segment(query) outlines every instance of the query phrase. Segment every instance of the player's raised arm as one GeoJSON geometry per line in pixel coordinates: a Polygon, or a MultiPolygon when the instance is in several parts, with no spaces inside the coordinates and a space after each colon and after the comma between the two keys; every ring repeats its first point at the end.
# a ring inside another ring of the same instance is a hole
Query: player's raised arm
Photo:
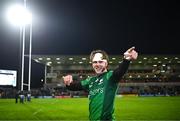
{"type": "Polygon", "coordinates": [[[128,49],[124,54],[124,58],[121,64],[119,64],[118,68],[115,69],[113,73],[113,77],[116,78],[116,82],[119,82],[120,80],[127,71],[128,70],[129,64],[131,60],[136,60],[138,55],[139,54],[135,51],[135,47],[132,47],[128,49]]]}

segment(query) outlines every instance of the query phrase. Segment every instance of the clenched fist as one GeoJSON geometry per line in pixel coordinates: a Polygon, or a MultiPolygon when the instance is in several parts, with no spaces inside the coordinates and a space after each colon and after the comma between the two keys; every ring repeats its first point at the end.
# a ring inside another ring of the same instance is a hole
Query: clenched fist
{"type": "Polygon", "coordinates": [[[68,76],[63,76],[64,84],[69,86],[73,81],[73,79],[72,75],[66,75],[68,76]]]}

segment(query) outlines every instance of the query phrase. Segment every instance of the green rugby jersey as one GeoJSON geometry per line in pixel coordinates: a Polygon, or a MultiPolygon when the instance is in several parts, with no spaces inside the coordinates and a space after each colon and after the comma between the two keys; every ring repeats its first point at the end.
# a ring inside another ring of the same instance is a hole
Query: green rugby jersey
{"type": "Polygon", "coordinates": [[[129,61],[125,60],[122,60],[124,61],[119,65],[119,67],[113,71],[108,71],[100,75],[98,75],[94,77],[90,77],[77,83],[78,82],[74,82],[69,86],[67,86],[68,89],[73,90],[81,90],[83,89],[88,90],[89,94],[89,119],[92,120],[113,120],[115,119],[113,114],[114,112],[114,101],[116,93],[117,87],[118,87],[118,83],[127,70],[129,65],[129,61]]]}
{"type": "Polygon", "coordinates": [[[123,66],[122,65],[116,70],[114,71],[117,71],[113,73],[113,71],[109,71],[97,76],[88,78],[84,80],[81,81],[81,86],[89,91],[89,119],[92,120],[113,120],[115,119],[113,115],[114,111],[114,101],[119,80],[123,76],[126,71],[128,67],[128,61],[124,61],[123,66]],[[117,76],[119,77],[116,77],[117,76]]]}

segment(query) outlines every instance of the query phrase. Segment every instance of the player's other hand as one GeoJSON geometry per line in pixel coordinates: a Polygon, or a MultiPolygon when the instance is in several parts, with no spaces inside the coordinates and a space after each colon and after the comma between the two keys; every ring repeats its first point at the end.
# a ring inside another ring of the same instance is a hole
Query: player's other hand
{"type": "Polygon", "coordinates": [[[124,54],[124,58],[127,60],[136,60],[138,56],[138,53],[135,51],[135,47],[132,47],[128,49],[124,54]]]}
{"type": "Polygon", "coordinates": [[[73,81],[73,79],[72,75],[66,75],[68,76],[63,76],[64,84],[69,86],[73,81]]]}

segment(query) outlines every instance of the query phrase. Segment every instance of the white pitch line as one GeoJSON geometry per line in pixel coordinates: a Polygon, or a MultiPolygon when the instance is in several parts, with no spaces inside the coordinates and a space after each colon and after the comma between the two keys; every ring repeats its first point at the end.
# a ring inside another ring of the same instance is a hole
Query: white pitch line
{"type": "Polygon", "coordinates": [[[37,110],[37,111],[32,114],[35,115],[43,109],[41,109],[37,110]]]}

